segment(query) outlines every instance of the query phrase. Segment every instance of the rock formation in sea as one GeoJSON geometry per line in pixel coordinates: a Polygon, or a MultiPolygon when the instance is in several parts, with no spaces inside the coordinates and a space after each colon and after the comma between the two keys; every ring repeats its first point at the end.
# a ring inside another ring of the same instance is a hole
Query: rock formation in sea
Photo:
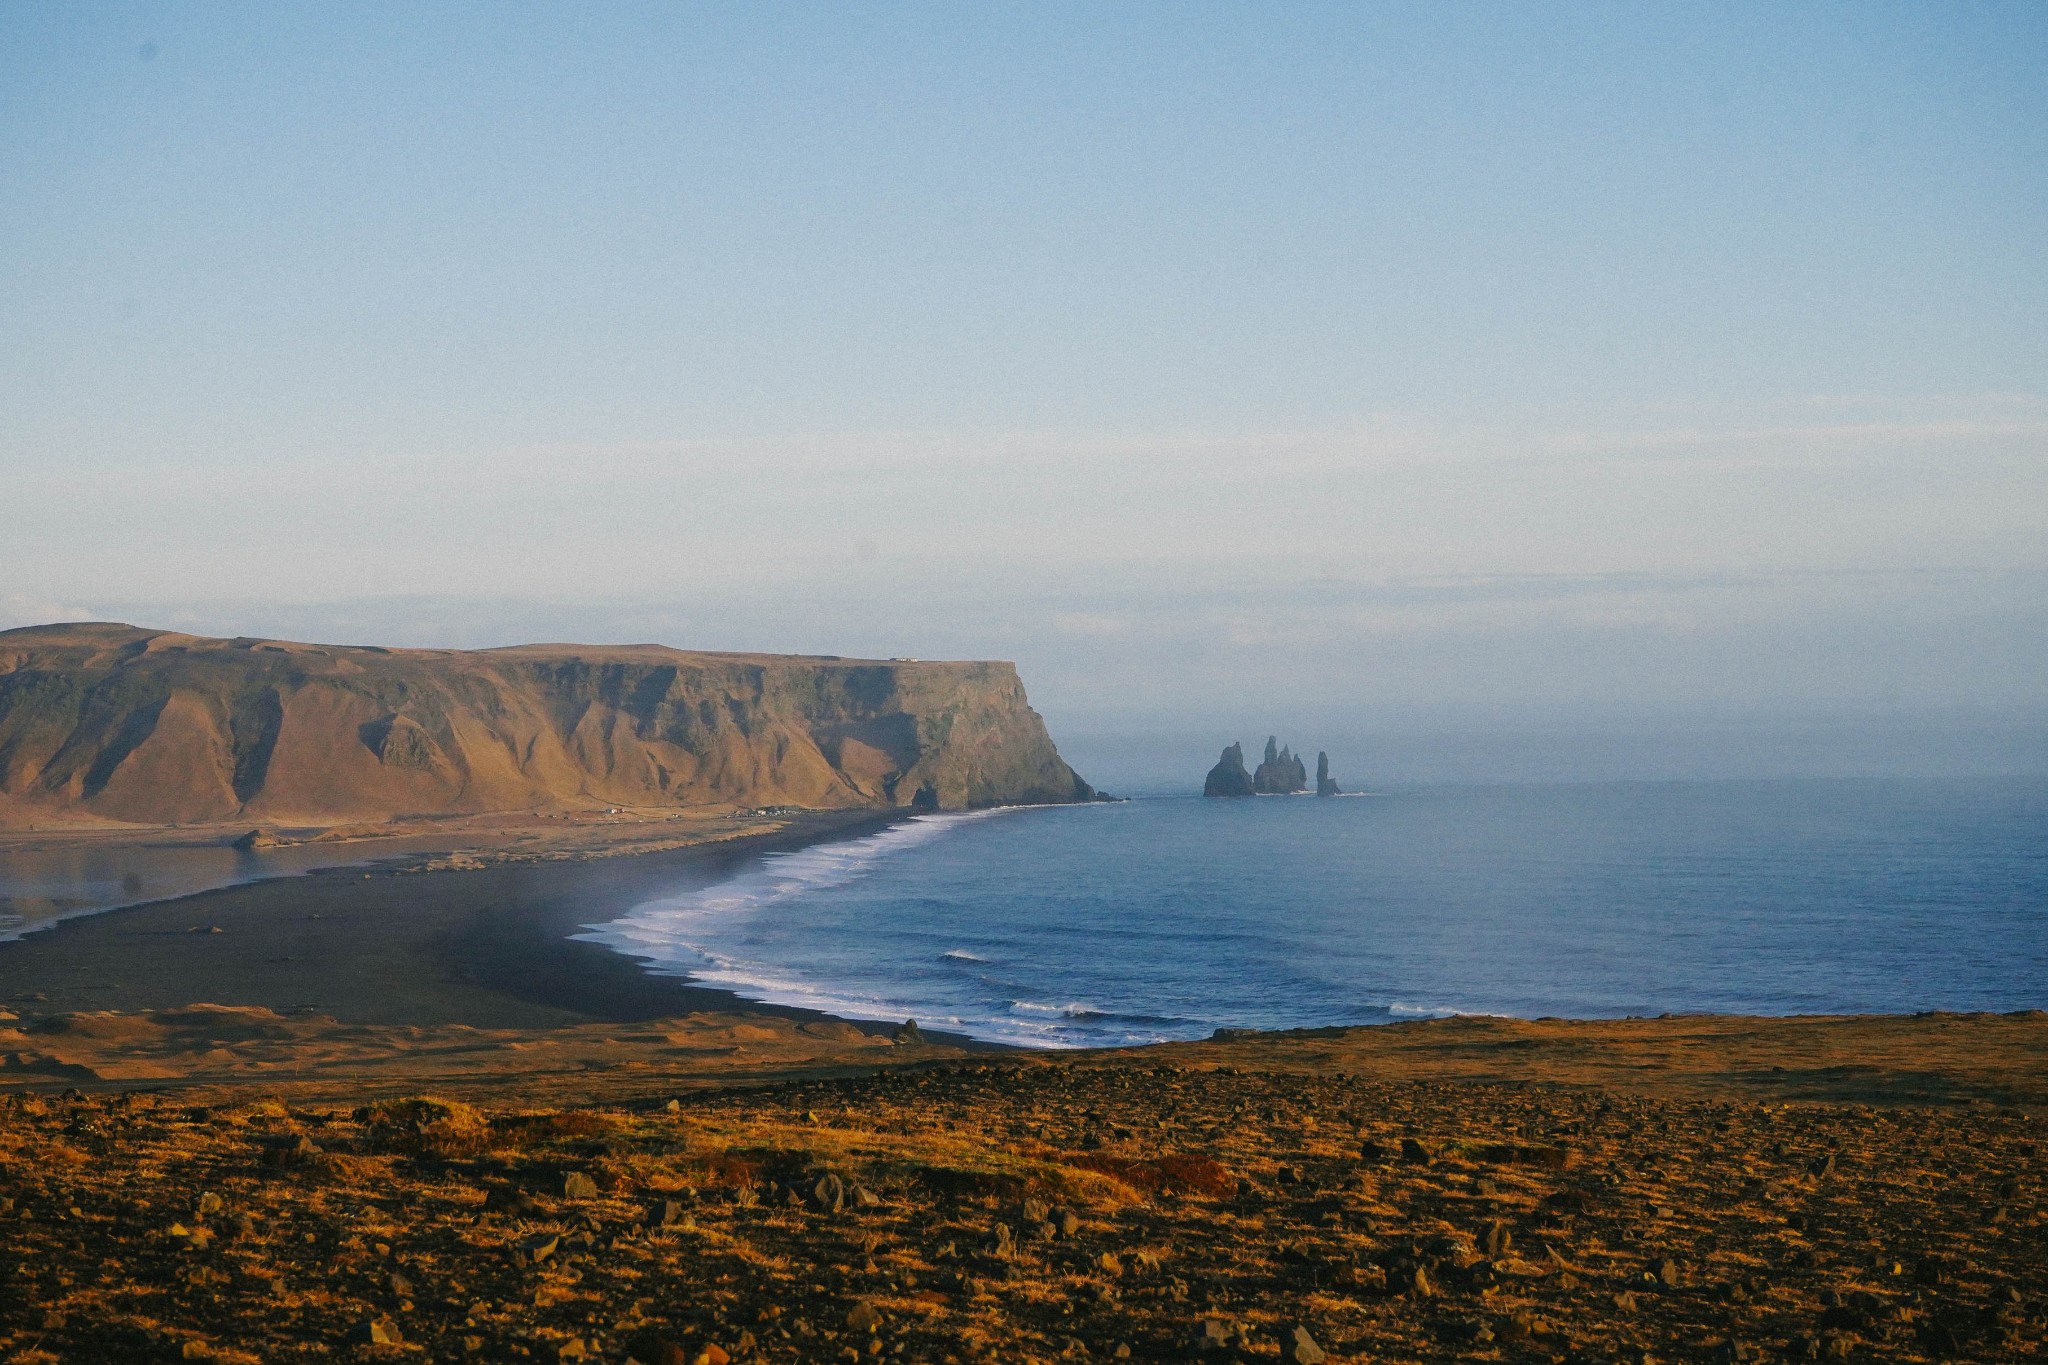
{"type": "Polygon", "coordinates": [[[1316,783],[1316,795],[1321,796],[1332,796],[1341,794],[1341,789],[1330,775],[1328,754],[1319,750],[1316,783]]]}
{"type": "Polygon", "coordinates": [[[1269,736],[1263,760],[1253,774],[1253,790],[1259,794],[1287,794],[1307,790],[1307,776],[1304,764],[1285,747],[1278,746],[1276,737],[1269,736]]]}
{"type": "Polygon", "coordinates": [[[629,807],[963,808],[1086,801],[1096,794],[1058,755],[1012,664],[697,653],[652,646],[537,645],[474,651],[315,645],[245,638],[221,640],[102,622],[0,631],[0,828],[57,823],[314,825],[418,815],[629,807]]]}
{"type": "Polygon", "coordinates": [[[1224,749],[1218,763],[1207,774],[1204,785],[1204,796],[1209,797],[1248,797],[1254,794],[1253,776],[1245,769],[1241,744],[1233,743],[1224,749]]]}

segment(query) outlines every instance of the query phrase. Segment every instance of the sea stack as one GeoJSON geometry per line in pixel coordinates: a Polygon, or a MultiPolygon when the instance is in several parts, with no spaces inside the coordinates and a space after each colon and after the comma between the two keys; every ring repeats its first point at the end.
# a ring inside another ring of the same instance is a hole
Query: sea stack
{"type": "Polygon", "coordinates": [[[1255,789],[1252,775],[1245,769],[1241,744],[1232,743],[1222,751],[1219,761],[1208,773],[1204,785],[1204,797],[1248,797],[1254,794],[1255,789]]]}
{"type": "Polygon", "coordinates": [[[1326,797],[1341,794],[1339,786],[1330,775],[1328,755],[1325,751],[1319,751],[1318,758],[1316,784],[1316,795],[1326,797]]]}
{"type": "Polygon", "coordinates": [[[1284,746],[1278,746],[1276,737],[1269,736],[1263,760],[1252,776],[1253,791],[1258,794],[1289,794],[1307,790],[1307,776],[1304,764],[1284,746]]]}

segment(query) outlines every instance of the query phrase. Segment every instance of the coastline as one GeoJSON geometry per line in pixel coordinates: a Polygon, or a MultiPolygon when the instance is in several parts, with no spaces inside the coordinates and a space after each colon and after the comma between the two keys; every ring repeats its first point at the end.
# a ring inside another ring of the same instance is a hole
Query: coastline
{"type": "MultiPolygon", "coordinates": [[[[774,830],[645,851],[598,851],[588,857],[391,868],[348,867],[253,882],[69,918],[0,945],[0,1009],[41,1016],[91,1011],[161,1011],[202,1002],[324,1016],[346,1025],[539,1029],[641,1022],[707,1012],[807,1022],[833,1019],[821,1011],[756,1003],[682,977],[652,975],[624,953],[570,937],[593,920],[623,913],[639,900],[726,879],[758,856],[874,832],[906,818],[910,812],[862,810],[797,815],[774,830]]],[[[897,1023],[843,1021],[865,1034],[887,1034],[897,1023]]],[[[960,1039],[975,1050],[1001,1050],[960,1039]]]]}

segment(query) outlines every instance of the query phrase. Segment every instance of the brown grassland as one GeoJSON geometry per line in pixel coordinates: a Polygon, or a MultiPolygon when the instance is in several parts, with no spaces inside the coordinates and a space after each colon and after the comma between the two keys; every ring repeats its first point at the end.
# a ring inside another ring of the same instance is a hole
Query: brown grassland
{"type": "MultiPolygon", "coordinates": [[[[1472,1020],[1246,1037],[1107,1053],[977,1055],[776,1021],[735,1057],[729,1019],[678,1020],[605,1064],[588,1048],[479,1034],[461,1066],[389,1066],[357,1029],[361,1074],[262,1072],[262,1020],[222,1010],[220,1036],[157,1042],[156,1081],[95,1080],[86,1094],[45,1073],[0,1100],[0,1359],[16,1361],[599,1360],[624,1362],[1401,1361],[2025,1360],[2043,1357],[2048,1237],[2041,1178],[2048,1025],[2041,1015],[1782,1020],[1690,1018],[1591,1023],[1472,1020]]],[[[103,1015],[21,1022],[12,1044],[69,1035],[85,1070],[173,1024],[103,1015]]]]}

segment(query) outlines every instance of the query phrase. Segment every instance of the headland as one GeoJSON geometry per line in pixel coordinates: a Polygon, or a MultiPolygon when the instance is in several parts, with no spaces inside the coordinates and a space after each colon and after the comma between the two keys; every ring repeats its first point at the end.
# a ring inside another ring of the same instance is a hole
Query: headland
{"type": "Polygon", "coordinates": [[[1060,758],[1011,664],[689,652],[658,646],[534,645],[476,651],[407,649],[202,637],[111,623],[82,623],[0,631],[0,830],[216,828],[279,827],[298,837],[386,829],[434,818],[525,815],[531,824],[621,811],[730,812],[770,807],[947,809],[1090,800],[1094,790],[1060,758]]]}

